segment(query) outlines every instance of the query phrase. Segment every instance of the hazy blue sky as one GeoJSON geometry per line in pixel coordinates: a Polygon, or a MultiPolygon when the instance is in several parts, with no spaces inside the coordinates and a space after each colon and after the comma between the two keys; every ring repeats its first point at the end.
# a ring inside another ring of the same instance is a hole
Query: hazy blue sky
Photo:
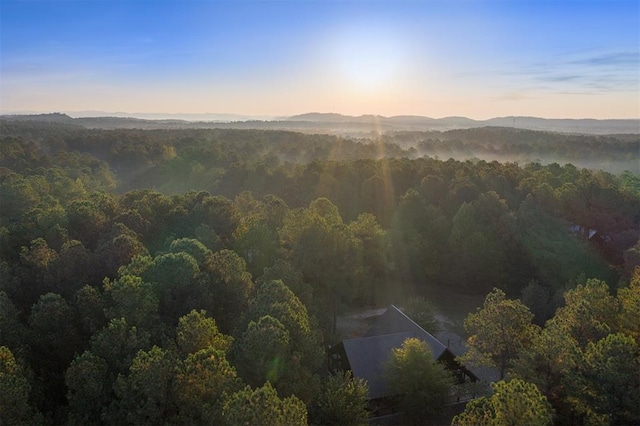
{"type": "Polygon", "coordinates": [[[219,112],[272,116],[280,116],[314,111],[359,114],[491,117],[510,115],[528,115],[545,117],[640,118],[640,1],[522,1],[518,0],[378,1],[52,1],[22,1],[0,0],[0,109],[4,111],[76,111],[85,110],[186,113],[219,112]]]}

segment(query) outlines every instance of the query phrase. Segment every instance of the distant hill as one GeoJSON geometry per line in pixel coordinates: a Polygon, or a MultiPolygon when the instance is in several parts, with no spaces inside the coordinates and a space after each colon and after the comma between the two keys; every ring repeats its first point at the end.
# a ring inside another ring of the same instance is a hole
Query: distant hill
{"type": "Polygon", "coordinates": [[[371,130],[376,130],[375,126],[384,130],[442,130],[472,128],[491,126],[502,127],[510,127],[533,130],[541,130],[573,133],[600,134],[640,133],[640,119],[608,119],[604,120],[588,119],[547,119],[543,118],[515,116],[494,118],[486,120],[475,120],[464,117],[456,117],[434,118],[418,116],[396,116],[390,117],[366,115],[356,117],[330,113],[310,113],[290,117],[285,120],[297,122],[304,121],[309,122],[322,123],[326,126],[333,124],[345,125],[345,123],[360,124],[368,124],[372,126],[371,130]]]}
{"type": "Polygon", "coordinates": [[[466,129],[485,127],[507,127],[523,129],[582,134],[640,134],[640,119],[609,119],[605,120],[587,119],[548,119],[532,117],[501,117],[484,120],[475,120],[464,117],[434,118],[408,115],[388,117],[373,115],[351,116],[333,113],[320,113],[314,112],[271,120],[239,119],[241,116],[226,114],[173,114],[145,114],[154,119],[112,115],[106,116],[86,116],[75,118],[63,113],[16,115],[2,115],[0,119],[19,121],[31,121],[77,125],[87,128],[115,129],[119,128],[132,129],[227,128],[277,130],[289,130],[310,133],[322,133],[360,137],[369,137],[372,132],[381,133],[404,131],[418,131],[466,129]],[[214,116],[219,119],[213,120],[201,119],[214,116]],[[193,117],[201,118],[196,120],[187,119],[193,117]],[[226,120],[219,120],[225,116],[226,120]]]}
{"type": "Polygon", "coordinates": [[[49,113],[47,114],[31,114],[9,115],[4,115],[0,116],[1,119],[17,121],[35,121],[39,122],[62,123],[73,123],[75,119],[71,117],[66,114],[60,113],[49,113]]]}

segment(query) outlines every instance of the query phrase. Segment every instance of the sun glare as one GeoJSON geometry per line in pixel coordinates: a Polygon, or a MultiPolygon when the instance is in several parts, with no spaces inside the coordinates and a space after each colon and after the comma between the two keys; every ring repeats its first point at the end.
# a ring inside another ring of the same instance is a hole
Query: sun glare
{"type": "Polygon", "coordinates": [[[337,64],[344,80],[351,88],[368,91],[382,91],[389,89],[397,75],[400,65],[400,48],[390,37],[371,31],[352,32],[354,33],[345,34],[339,43],[337,50],[337,64]]]}

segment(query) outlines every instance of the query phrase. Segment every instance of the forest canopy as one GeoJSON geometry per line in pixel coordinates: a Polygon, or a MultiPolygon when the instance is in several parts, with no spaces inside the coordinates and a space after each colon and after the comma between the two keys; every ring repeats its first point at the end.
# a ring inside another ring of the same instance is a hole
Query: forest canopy
{"type": "MultiPolygon", "coordinates": [[[[633,289],[626,287],[640,261],[640,176],[637,169],[637,137],[568,135],[498,128],[422,133],[394,133],[363,139],[263,130],[92,130],[65,124],[0,121],[0,389],[11,389],[0,401],[10,423],[91,424],[134,424],[164,422],[176,424],[234,423],[268,418],[278,425],[334,418],[319,401],[357,399],[350,417],[361,419],[365,385],[321,378],[325,346],[337,341],[336,317],[344,311],[387,304],[436,289],[481,296],[500,288],[500,302],[520,298],[537,345],[553,337],[550,324],[541,333],[537,328],[553,318],[580,315],[575,296],[598,286],[604,296],[615,292],[628,313],[603,322],[614,331],[577,343],[598,369],[606,353],[619,347],[637,354],[637,331],[633,326],[633,289]],[[445,159],[463,153],[468,160],[445,159]],[[578,165],[598,164],[610,171],[578,165]]],[[[535,383],[529,358],[494,358],[508,371],[535,383]]],[[[617,404],[595,393],[562,414],[600,419],[601,413],[589,414],[589,404],[617,404]]],[[[581,371],[579,379],[592,386],[598,372],[581,371]]],[[[470,321],[470,331],[477,335],[484,316],[470,321]]],[[[542,389],[554,406],[566,401],[542,389]]]]}

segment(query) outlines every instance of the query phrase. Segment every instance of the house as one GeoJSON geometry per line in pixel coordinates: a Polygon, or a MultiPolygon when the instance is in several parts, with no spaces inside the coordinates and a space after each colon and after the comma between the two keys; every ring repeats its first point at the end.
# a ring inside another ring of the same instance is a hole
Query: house
{"type": "Polygon", "coordinates": [[[606,259],[610,263],[614,265],[619,266],[623,264],[624,260],[620,250],[616,250],[614,240],[611,235],[604,234],[595,229],[583,227],[579,225],[571,225],[569,229],[573,234],[578,235],[586,241],[606,259]]]}
{"type": "Polygon", "coordinates": [[[446,368],[454,373],[460,383],[468,381],[474,382],[478,380],[477,376],[455,360],[455,355],[448,348],[432,335],[417,324],[395,306],[391,305],[375,322],[363,337],[345,340],[330,348],[328,355],[328,362],[329,370],[333,373],[351,370],[354,376],[367,380],[369,387],[370,408],[374,415],[389,414],[393,412],[393,396],[387,390],[383,375],[384,365],[389,359],[393,349],[400,348],[407,338],[417,338],[425,342],[435,359],[443,364],[446,368]]]}

